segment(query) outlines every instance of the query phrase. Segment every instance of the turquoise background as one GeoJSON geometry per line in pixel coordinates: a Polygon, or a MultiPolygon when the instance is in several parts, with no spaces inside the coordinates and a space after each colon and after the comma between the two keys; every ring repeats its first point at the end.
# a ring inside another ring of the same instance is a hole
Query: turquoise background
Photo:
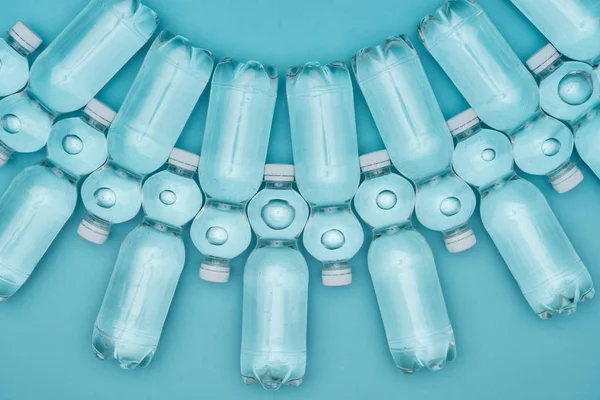
{"type": "MultiPolygon", "coordinates": [[[[396,369],[390,356],[366,264],[368,241],[353,262],[355,284],[345,288],[326,288],[321,285],[318,264],[310,258],[311,270],[307,372],[304,384],[298,389],[284,388],[275,394],[242,384],[239,369],[243,257],[235,262],[230,283],[221,286],[202,282],[197,278],[200,256],[185,233],[188,259],[155,360],[147,370],[121,371],[115,363],[95,360],[91,347],[91,331],[121,242],[142,217],[116,228],[105,247],[85,243],[75,232],[85,210],[81,205],[27,283],[10,302],[0,305],[0,400],[59,399],[367,399],[555,399],[600,398],[598,359],[600,355],[600,299],[584,305],[574,316],[543,322],[532,313],[477,216],[472,220],[479,244],[467,253],[452,256],[445,251],[440,235],[418,226],[433,247],[457,341],[459,357],[443,371],[405,376],[396,369]]],[[[446,117],[463,110],[467,104],[418,40],[415,28],[421,17],[441,4],[441,0],[306,0],[302,1],[242,0],[195,1],[191,0],[147,0],[162,18],[161,27],[189,37],[192,41],[213,51],[219,57],[232,56],[241,60],[255,59],[278,66],[282,75],[289,65],[310,61],[348,60],[355,51],[397,33],[408,33],[419,51],[446,117]]],[[[600,209],[600,183],[587,168],[582,167],[587,180],[570,194],[557,195],[543,178],[532,179],[545,193],[595,280],[600,283],[599,243],[600,209]]],[[[87,0],[1,0],[0,29],[7,31],[18,18],[33,26],[49,43],[85,5],[87,0]]],[[[545,39],[507,0],[480,0],[482,5],[523,60],[545,43],[545,39]]],[[[268,158],[270,162],[291,162],[289,126],[282,81],[268,158]]],[[[113,107],[119,107],[143,59],[140,53],[98,96],[113,107]]],[[[382,149],[381,141],[358,89],[356,99],[359,140],[361,153],[382,149]]],[[[204,94],[178,145],[199,153],[209,93],[204,94]]],[[[4,190],[19,171],[43,158],[43,152],[20,156],[0,171],[0,192],[4,190]]]]}

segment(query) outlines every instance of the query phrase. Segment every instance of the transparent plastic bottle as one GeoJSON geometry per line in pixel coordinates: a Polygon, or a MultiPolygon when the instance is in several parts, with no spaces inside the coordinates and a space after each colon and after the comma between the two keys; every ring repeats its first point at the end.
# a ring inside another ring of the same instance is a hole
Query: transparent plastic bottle
{"type": "Polygon", "coordinates": [[[573,132],[565,125],[541,112],[539,90],[534,79],[485,13],[475,0],[449,0],[433,14],[424,18],[419,27],[419,33],[424,44],[484,122],[495,129],[505,132],[511,136],[515,152],[515,160],[520,169],[532,175],[546,175],[555,189],[560,193],[573,189],[584,179],[582,173],[570,160],[574,145],[573,132]]]}
{"type": "Polygon", "coordinates": [[[53,121],[58,114],[72,112],[84,107],[97,93],[149,39],[156,29],[158,22],[156,14],[137,0],[92,0],[89,4],[40,55],[32,65],[29,80],[29,85],[26,90],[0,100],[0,164],[5,163],[13,152],[29,153],[40,150],[47,142],[53,121]]]}
{"type": "Polygon", "coordinates": [[[479,190],[481,194],[481,216],[484,225],[509,268],[532,309],[544,320],[557,314],[568,315],[576,311],[577,304],[591,299],[595,293],[591,277],[541,192],[533,185],[517,176],[513,169],[513,158],[511,144],[506,136],[481,124],[474,110],[469,110],[448,121],[449,126],[458,141],[454,157],[454,168],[456,173],[479,190]]]}
{"type": "Polygon", "coordinates": [[[560,54],[550,43],[527,60],[527,65],[534,74],[539,82],[541,98],[541,105],[545,112],[568,123],[572,127],[575,138],[575,145],[581,158],[587,163],[599,178],[600,176],[600,159],[597,154],[598,145],[600,145],[600,117],[598,113],[600,106],[600,78],[589,64],[583,62],[570,60],[560,54]]]}
{"type": "Polygon", "coordinates": [[[154,356],[163,328],[185,261],[185,248],[181,235],[182,227],[189,222],[200,209],[203,199],[200,189],[193,179],[199,161],[197,155],[174,148],[167,169],[157,173],[146,180],[143,187],[143,203],[145,217],[141,225],[129,234],[122,245],[99,313],[95,324],[92,342],[95,355],[100,359],[115,359],[124,370],[148,366],[154,356]]]}
{"type": "Polygon", "coordinates": [[[352,271],[349,261],[360,249],[364,241],[364,233],[358,220],[351,210],[351,202],[360,182],[360,172],[352,85],[349,71],[344,63],[338,61],[325,65],[314,62],[290,68],[287,75],[287,94],[291,126],[292,142],[297,184],[300,192],[310,205],[312,212],[304,232],[303,240],[306,250],[323,264],[322,273],[323,284],[327,286],[342,286],[352,284],[352,271]]]}
{"type": "Polygon", "coordinates": [[[600,61],[600,22],[600,3],[596,0],[511,0],[521,11],[560,51],[571,59],[584,61],[596,66],[600,61]]]}
{"type": "Polygon", "coordinates": [[[163,31],[154,42],[108,134],[109,163],[86,179],[82,188],[82,199],[88,212],[77,232],[85,239],[96,244],[105,244],[113,225],[132,220],[138,213],[142,202],[141,182],[144,177],[164,165],[183,130],[212,73],[213,57],[208,51],[192,46],[186,38],[163,31]]]}
{"type": "Polygon", "coordinates": [[[8,33],[7,37],[0,41],[0,97],[11,95],[21,90],[26,86],[29,79],[29,62],[28,58],[42,43],[42,39],[32,30],[19,20],[8,33]]]}
{"type": "Polygon", "coordinates": [[[373,228],[373,239],[368,254],[368,265],[375,290],[391,353],[395,363],[404,373],[411,374],[424,367],[433,371],[439,370],[456,357],[456,347],[453,330],[448,315],[432,251],[424,238],[414,228],[410,220],[415,201],[415,191],[407,180],[392,172],[390,158],[386,150],[363,155],[360,160],[365,179],[356,193],[354,204],[359,216],[373,228]]]}
{"type": "Polygon", "coordinates": [[[199,170],[199,180],[207,196],[207,202],[192,224],[191,231],[192,240],[204,257],[200,269],[200,278],[209,282],[224,283],[230,279],[230,260],[238,256],[247,249],[251,241],[251,229],[245,213],[246,204],[256,193],[261,185],[277,94],[278,80],[277,70],[270,66],[264,66],[255,60],[242,63],[226,57],[216,67],[213,78],[199,170]]]}
{"type": "Polygon", "coordinates": [[[296,387],[302,383],[306,369],[307,347],[307,318],[309,273],[307,263],[297,246],[297,239],[302,232],[309,216],[309,208],[305,201],[293,188],[294,174],[294,165],[266,164],[265,169],[265,187],[248,204],[248,214],[251,225],[258,238],[257,246],[247,260],[244,273],[243,318],[241,356],[241,372],[245,384],[262,384],[266,390],[276,390],[282,385],[296,387]]]}
{"type": "Polygon", "coordinates": [[[80,118],[71,118],[60,121],[53,128],[47,146],[47,159],[41,163],[28,168],[17,175],[0,200],[0,280],[0,301],[10,298],[26,281],[75,209],[77,201],[77,183],[81,177],[92,172],[105,162],[107,153],[105,133],[116,112],[94,99],[88,105],[80,118]]]}
{"type": "Polygon", "coordinates": [[[450,252],[455,253],[467,250],[476,245],[476,238],[468,223],[476,207],[476,197],[470,186],[453,173],[451,164],[454,147],[453,140],[427,77],[414,47],[406,35],[387,38],[383,44],[374,47],[361,49],[353,58],[353,67],[355,75],[393,162],[401,173],[413,181],[417,189],[416,202],[416,215],[420,222],[429,229],[443,233],[446,246],[450,252]]]}

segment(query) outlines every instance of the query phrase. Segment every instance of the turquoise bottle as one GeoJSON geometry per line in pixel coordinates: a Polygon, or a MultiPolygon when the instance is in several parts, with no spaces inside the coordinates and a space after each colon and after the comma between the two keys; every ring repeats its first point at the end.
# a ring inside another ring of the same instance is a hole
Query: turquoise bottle
{"type": "Polygon", "coordinates": [[[449,0],[433,14],[424,18],[419,27],[419,33],[424,44],[484,122],[493,128],[507,133],[513,141],[515,160],[520,169],[529,174],[546,176],[557,192],[562,193],[574,189],[584,178],[577,166],[570,161],[574,144],[572,132],[566,125],[542,112],[540,106],[540,94],[535,80],[499,32],[487,15],[475,0],[449,0]]]}
{"type": "Polygon", "coordinates": [[[368,266],[373,283],[391,354],[396,365],[403,373],[412,374],[422,368],[437,371],[456,358],[456,346],[453,331],[447,311],[432,251],[424,238],[414,228],[410,220],[415,201],[415,191],[407,180],[392,172],[390,158],[386,150],[363,155],[360,159],[361,167],[365,177],[356,194],[354,204],[359,215],[373,230],[373,239],[368,252],[368,266]]]}
{"type": "Polygon", "coordinates": [[[581,158],[585,161],[599,178],[600,176],[600,158],[596,155],[600,144],[600,117],[597,112],[600,107],[600,77],[589,64],[568,59],[559,53],[553,45],[548,44],[530,58],[527,62],[528,67],[535,75],[540,88],[541,105],[544,111],[556,118],[566,122],[571,126],[575,137],[575,145],[581,158]]]}
{"type": "Polygon", "coordinates": [[[194,221],[191,228],[192,241],[203,255],[199,273],[200,278],[206,281],[220,283],[228,282],[230,274],[230,260],[240,255],[249,247],[251,240],[251,229],[245,213],[246,204],[257,192],[261,186],[277,94],[278,80],[277,70],[273,67],[264,65],[256,61],[242,63],[226,57],[217,65],[213,78],[199,170],[199,179],[207,198],[206,204],[194,221]]]}
{"type": "Polygon", "coordinates": [[[600,3],[596,0],[510,0],[521,11],[561,53],[574,60],[578,60],[597,65],[600,61],[600,42],[598,38],[600,34],[600,3]]]}
{"type": "Polygon", "coordinates": [[[312,61],[302,66],[289,68],[287,76],[287,94],[291,126],[292,143],[297,183],[300,192],[310,205],[312,212],[304,232],[303,240],[306,250],[323,264],[322,273],[323,284],[327,286],[343,286],[352,283],[352,271],[349,261],[360,249],[364,240],[364,233],[358,220],[351,210],[351,202],[358,187],[360,174],[352,82],[346,65],[339,61],[324,65],[312,61]]]}
{"type": "Polygon", "coordinates": [[[87,178],[82,187],[82,198],[88,213],[79,226],[78,233],[85,239],[96,244],[104,244],[109,236],[113,225],[131,220],[139,213],[142,199],[142,178],[164,165],[183,130],[212,73],[213,57],[208,51],[192,46],[186,38],[163,31],[154,42],[108,134],[109,163],[87,178]]]}
{"type": "Polygon", "coordinates": [[[21,21],[18,21],[8,33],[6,37],[0,40],[0,98],[13,94],[21,90],[26,86],[29,79],[29,62],[28,58],[42,44],[42,40],[37,34],[21,21]]]}
{"type": "Polygon", "coordinates": [[[185,248],[181,235],[182,229],[199,211],[203,201],[202,193],[193,178],[199,161],[197,155],[178,149],[174,149],[168,162],[168,168],[148,178],[143,185],[143,203],[145,217],[141,225],[131,232],[123,242],[99,313],[95,324],[92,342],[95,355],[100,359],[115,359],[121,367],[128,370],[149,365],[156,351],[163,328],[185,261],[185,248]]]}
{"type": "Polygon", "coordinates": [[[245,384],[261,384],[266,390],[278,390],[282,384],[295,387],[302,383],[306,369],[307,351],[307,318],[309,273],[307,263],[297,246],[297,239],[302,232],[309,216],[309,208],[305,201],[293,188],[294,176],[294,165],[267,164],[265,168],[264,187],[248,204],[248,215],[252,229],[258,238],[257,246],[247,260],[244,272],[243,314],[241,356],[241,373],[245,384]]]}
{"type": "Polygon", "coordinates": [[[107,153],[105,133],[116,112],[93,98],[80,117],[64,119],[53,126],[47,146],[47,157],[42,163],[28,168],[17,175],[0,200],[0,280],[0,302],[8,299],[24,284],[72,214],[77,204],[77,184],[81,177],[90,173],[101,166],[106,161],[107,153]]]}
{"type": "Polygon", "coordinates": [[[476,207],[476,198],[472,188],[452,172],[453,140],[430,84],[414,47],[408,38],[404,35],[387,38],[385,42],[375,47],[362,49],[353,58],[354,73],[394,164],[403,175],[413,181],[417,190],[416,203],[416,216],[425,227],[443,233],[447,248],[452,254],[467,250],[476,244],[476,238],[468,223],[476,207]]]}
{"type": "Polygon", "coordinates": [[[5,162],[15,152],[28,153],[40,150],[47,142],[54,119],[60,114],[72,112],[84,107],[97,93],[150,38],[156,29],[158,22],[156,14],[137,0],[92,0],[88,5],[39,56],[31,66],[28,89],[0,100],[0,163],[5,162]]]}
{"type": "Polygon", "coordinates": [[[542,193],[532,184],[516,175],[513,169],[513,158],[511,144],[508,138],[500,132],[491,129],[481,123],[474,110],[468,110],[447,122],[458,142],[454,156],[454,168],[456,173],[479,190],[481,194],[481,217],[485,227],[512,273],[528,303],[537,315],[544,319],[557,315],[568,315],[576,311],[578,303],[590,300],[595,294],[592,280],[585,266],[569,240],[542,193]]]}

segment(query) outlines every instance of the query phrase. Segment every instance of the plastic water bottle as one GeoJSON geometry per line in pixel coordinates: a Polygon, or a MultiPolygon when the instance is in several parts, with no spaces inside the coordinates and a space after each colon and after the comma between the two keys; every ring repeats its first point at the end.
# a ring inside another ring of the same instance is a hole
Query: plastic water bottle
{"type": "Polygon", "coordinates": [[[464,251],[476,245],[476,238],[468,223],[476,207],[476,198],[472,188],[452,172],[453,140],[427,77],[414,47],[406,35],[389,38],[379,46],[361,49],[353,58],[353,67],[355,75],[394,164],[402,174],[412,180],[417,188],[416,205],[416,215],[420,222],[429,229],[443,233],[446,245],[451,254],[464,251]]]}
{"type": "Polygon", "coordinates": [[[65,119],[53,126],[47,146],[47,159],[41,163],[28,168],[17,175],[0,200],[0,280],[0,301],[10,298],[25,282],[74,211],[77,203],[77,183],[80,178],[101,166],[106,161],[107,153],[105,133],[116,113],[94,98],[84,110],[81,117],[65,119]]]}
{"type": "Polygon", "coordinates": [[[560,51],[571,59],[583,61],[596,65],[600,62],[600,42],[598,38],[600,34],[600,3],[595,0],[511,0],[521,11],[560,51]]]}
{"type": "Polygon", "coordinates": [[[186,38],[163,31],[154,42],[108,134],[109,163],[86,179],[82,188],[82,199],[88,212],[77,232],[85,239],[96,244],[104,244],[109,236],[112,226],[133,219],[139,212],[142,200],[141,183],[143,177],[164,165],[183,130],[212,73],[213,57],[208,51],[192,46],[186,38]]]}
{"type": "Polygon", "coordinates": [[[145,217],[141,225],[129,234],[121,246],[114,270],[95,324],[92,342],[95,354],[100,359],[116,359],[124,370],[147,366],[154,356],[160,337],[185,261],[185,248],[181,235],[182,227],[190,221],[201,208],[203,200],[200,189],[193,179],[198,163],[198,156],[175,148],[169,160],[168,168],[148,178],[143,186],[143,202],[145,217]]]}
{"type": "Polygon", "coordinates": [[[424,367],[433,371],[439,370],[456,357],[456,346],[452,327],[448,315],[432,251],[426,241],[414,228],[410,220],[415,201],[415,191],[407,180],[392,172],[390,158],[386,150],[365,154],[360,158],[361,168],[366,177],[355,195],[354,204],[360,217],[373,228],[373,239],[368,254],[368,264],[385,328],[390,350],[395,363],[404,373],[411,374],[424,367]]]}
{"type": "Polygon", "coordinates": [[[541,192],[533,185],[517,176],[513,169],[513,158],[511,144],[506,136],[481,124],[474,110],[469,110],[448,121],[449,126],[458,141],[454,157],[454,170],[465,180],[479,189],[481,196],[480,210],[483,223],[509,268],[532,309],[544,320],[557,314],[566,315],[575,312],[578,303],[591,299],[594,295],[593,282],[586,268],[562,228],[541,192]]]}
{"type": "Polygon", "coordinates": [[[199,171],[199,180],[207,196],[207,203],[193,222],[190,233],[194,244],[204,256],[199,273],[201,279],[222,284],[230,279],[230,260],[238,256],[247,249],[251,241],[251,229],[245,213],[246,204],[256,193],[261,185],[277,94],[278,80],[277,70],[270,66],[264,66],[256,61],[241,63],[226,57],[217,66],[214,73],[202,149],[202,154],[199,171]]]}
{"type": "Polygon", "coordinates": [[[29,87],[24,91],[0,100],[0,165],[10,158],[13,152],[31,153],[40,150],[47,142],[54,119],[58,114],[72,112],[84,107],[98,92],[146,42],[153,35],[158,23],[156,14],[137,0],[93,0],[63,31],[37,59],[32,66],[29,79],[29,87]]]}
{"type": "Polygon", "coordinates": [[[527,65],[534,74],[539,82],[541,98],[541,105],[545,112],[570,124],[574,132],[576,147],[580,156],[600,178],[600,158],[596,155],[600,144],[600,116],[598,112],[600,105],[600,78],[589,64],[583,62],[570,60],[560,54],[550,43],[527,60],[527,65]]]}
{"type": "Polygon", "coordinates": [[[265,187],[248,204],[248,214],[251,226],[258,238],[257,246],[247,260],[244,273],[243,318],[241,356],[241,373],[246,384],[261,383],[266,390],[276,390],[282,385],[297,387],[303,382],[306,366],[308,286],[309,276],[307,263],[297,246],[297,239],[302,232],[309,216],[309,209],[304,199],[293,189],[294,165],[266,164],[265,169],[265,187]]]}
{"type": "Polygon", "coordinates": [[[576,165],[570,162],[574,144],[572,132],[566,125],[546,115],[541,111],[539,90],[535,80],[479,5],[473,0],[452,0],[447,2],[432,15],[424,18],[420,25],[419,32],[424,44],[485,123],[493,128],[510,134],[514,147],[515,161],[521,170],[532,175],[546,175],[555,189],[561,194],[575,187],[584,179],[576,165]]]}
{"type": "Polygon", "coordinates": [[[304,246],[309,253],[323,264],[322,275],[323,284],[327,286],[338,286],[349,285],[352,281],[352,271],[349,261],[360,249],[364,241],[364,232],[350,206],[360,180],[360,172],[352,85],[349,71],[344,63],[338,61],[327,65],[311,62],[299,67],[290,67],[287,76],[287,94],[291,126],[292,142],[297,184],[301,194],[311,206],[312,213],[306,227],[303,238],[304,246]]]}
{"type": "Polygon", "coordinates": [[[24,88],[29,80],[29,62],[28,58],[31,53],[35,52],[42,43],[42,39],[32,30],[19,20],[8,33],[7,37],[0,41],[0,97],[11,95],[24,88]]]}

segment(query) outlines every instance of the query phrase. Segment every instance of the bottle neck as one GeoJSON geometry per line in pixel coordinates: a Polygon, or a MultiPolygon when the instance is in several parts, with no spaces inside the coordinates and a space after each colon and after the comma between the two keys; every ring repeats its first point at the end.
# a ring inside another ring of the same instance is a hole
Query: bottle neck
{"type": "Polygon", "coordinates": [[[456,140],[459,142],[463,141],[475,135],[483,129],[481,121],[475,125],[455,136],[456,140]]]}
{"type": "Polygon", "coordinates": [[[535,74],[536,78],[541,81],[542,80],[546,78],[554,72],[564,64],[564,61],[562,57],[559,57],[559,58],[549,65],[543,70],[535,74]]]}
{"type": "Polygon", "coordinates": [[[257,245],[258,248],[269,247],[281,248],[284,247],[289,248],[298,249],[297,244],[297,240],[283,239],[276,239],[258,238],[257,245]]]}
{"type": "Polygon", "coordinates": [[[365,180],[369,180],[373,179],[390,174],[392,173],[390,165],[385,167],[383,167],[373,170],[364,172],[365,178],[365,180]]]}
{"type": "Polygon", "coordinates": [[[194,171],[177,166],[169,163],[167,169],[168,171],[186,178],[193,178],[195,171],[194,171]]]}
{"type": "Polygon", "coordinates": [[[87,114],[84,113],[81,117],[82,120],[88,125],[94,129],[105,134],[108,130],[108,127],[98,121],[87,114]]]}
{"type": "Polygon", "coordinates": [[[149,226],[159,231],[166,233],[172,233],[176,235],[180,235],[183,227],[177,227],[169,225],[157,220],[145,216],[142,222],[142,226],[143,225],[149,226]]]}
{"type": "Polygon", "coordinates": [[[8,35],[5,39],[8,45],[12,48],[23,57],[28,57],[30,54],[30,52],[18,43],[12,36],[8,35]]]}
{"type": "Polygon", "coordinates": [[[373,230],[373,233],[376,238],[389,235],[392,235],[402,230],[410,230],[414,229],[411,220],[407,220],[402,223],[389,226],[382,228],[377,228],[373,230]]]}
{"type": "Polygon", "coordinates": [[[292,189],[293,187],[293,181],[265,181],[265,188],[270,189],[283,190],[292,189]]]}
{"type": "Polygon", "coordinates": [[[70,173],[65,169],[58,164],[54,163],[47,159],[41,162],[41,165],[51,170],[57,177],[65,179],[74,184],[75,184],[79,181],[81,177],[70,173]]]}

